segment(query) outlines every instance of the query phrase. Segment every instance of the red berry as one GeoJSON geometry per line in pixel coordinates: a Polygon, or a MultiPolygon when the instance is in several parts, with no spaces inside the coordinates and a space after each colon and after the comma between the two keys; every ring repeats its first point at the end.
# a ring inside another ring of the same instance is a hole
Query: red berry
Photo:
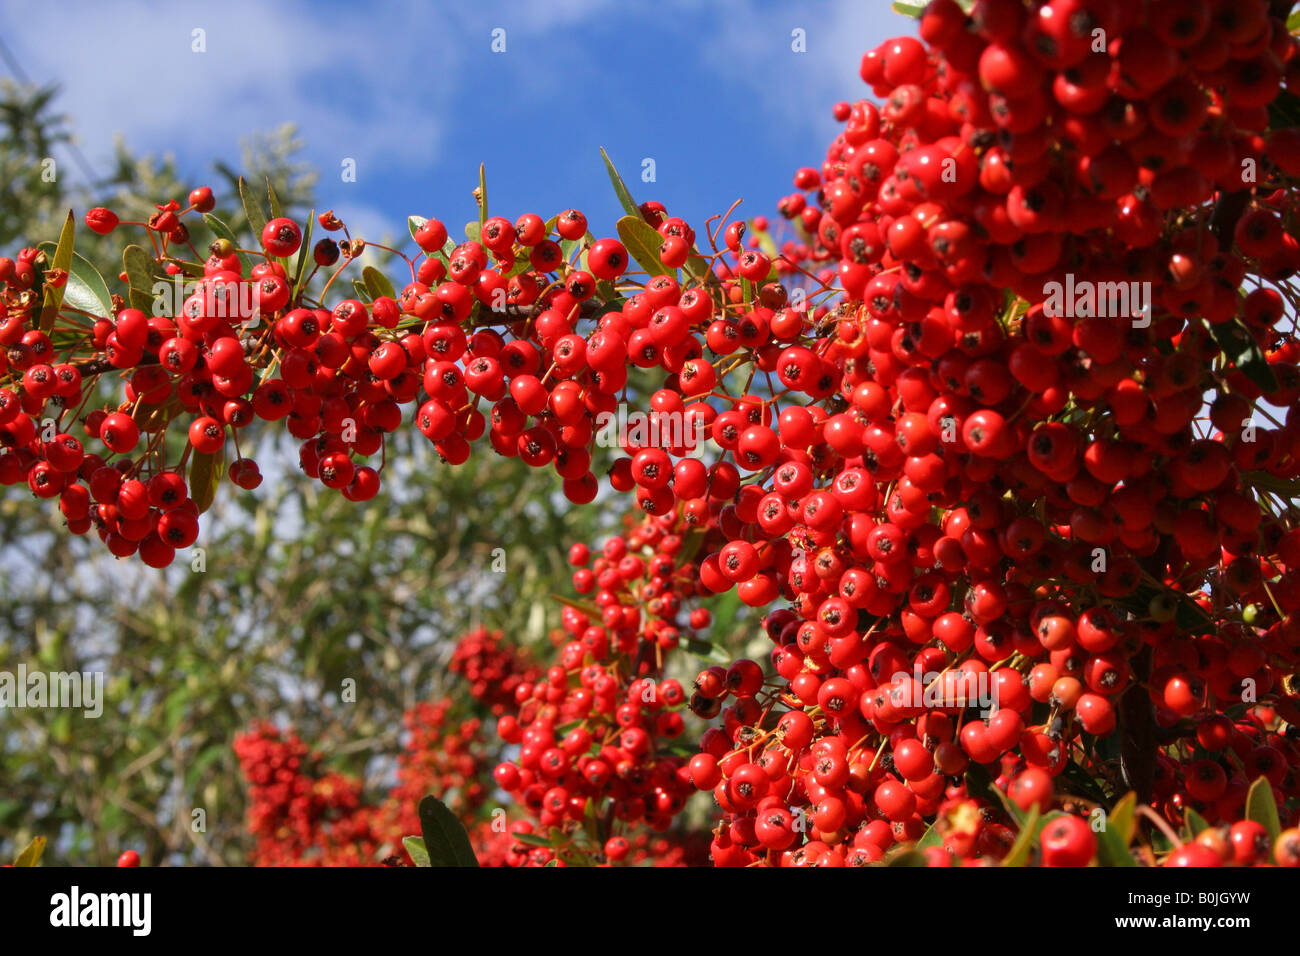
{"type": "Polygon", "coordinates": [[[281,217],[269,221],[263,229],[261,237],[263,246],[270,255],[283,258],[294,255],[298,250],[302,241],[302,235],[299,226],[292,220],[281,217]]]}
{"type": "Polygon", "coordinates": [[[1050,821],[1043,829],[1040,838],[1043,866],[1085,867],[1092,860],[1096,851],[1096,837],[1085,820],[1071,815],[1064,815],[1050,821]]]}

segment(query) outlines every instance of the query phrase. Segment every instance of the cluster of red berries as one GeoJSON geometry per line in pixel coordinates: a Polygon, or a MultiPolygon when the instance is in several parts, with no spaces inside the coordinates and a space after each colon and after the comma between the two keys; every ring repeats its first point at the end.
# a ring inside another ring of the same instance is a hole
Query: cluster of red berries
{"type": "MultiPolygon", "coordinates": [[[[271,219],[260,234],[262,260],[250,267],[229,238],[215,239],[202,262],[184,258],[193,250],[183,216],[213,209],[212,191],[203,186],[190,193],[188,206],[166,201],[144,227],[156,255],[140,267],[176,279],[185,295],[174,314],[148,314],[133,304],[152,295],[123,271],[131,304],[115,295],[111,317],[42,306],[68,280],[64,270],[35,271],[45,257],[30,249],[0,263],[5,313],[0,339],[0,483],[26,483],[37,497],[56,499],[71,531],[82,535],[94,528],[117,557],[137,554],[150,566],[163,567],[198,538],[198,515],[209,502],[230,438],[238,455],[240,431],[255,421],[280,421],[301,444],[301,470],[354,501],[369,500],[380,490],[380,469],[364,461],[383,456],[386,436],[402,425],[403,407],[424,396],[415,421],[447,461],[460,464],[487,424],[478,401],[494,401],[493,442],[538,465],[555,460],[576,500],[591,501],[597,486],[585,451],[592,434],[565,431],[549,416],[550,429],[524,425],[548,394],[539,377],[552,340],[563,338],[562,362],[582,340],[565,327],[602,284],[622,275],[629,258],[617,239],[590,240],[582,249],[583,270],[566,263],[550,231],[566,241],[588,237],[583,215],[571,209],[548,226],[535,216],[484,222],[478,239],[444,249],[446,229],[435,221],[426,221],[414,234],[427,253],[400,294],[344,299],[328,310],[307,297],[311,276],[343,259],[319,293],[322,299],[335,279],[365,250],[365,241],[323,239],[306,258],[301,226],[287,218],[271,219]],[[501,318],[546,329],[544,354],[523,337],[512,343],[490,327],[468,337],[463,329],[477,309],[501,318]],[[125,377],[124,400],[115,408],[85,408],[97,398],[99,377],[117,370],[125,377]],[[170,425],[179,420],[187,425],[179,449],[165,447],[170,425]],[[85,449],[86,440],[100,443],[104,454],[85,449]],[[296,271],[285,266],[301,250],[296,271]]],[[[241,455],[226,469],[232,483],[249,490],[262,482],[258,463],[241,455]]],[[[110,210],[96,207],[85,216],[90,229],[105,235],[124,225],[110,210]]],[[[331,212],[318,219],[326,230],[346,229],[331,212]]],[[[616,389],[610,381],[604,404],[612,408],[616,389]]]]}
{"type": "Polygon", "coordinates": [[[522,652],[504,641],[504,634],[500,631],[492,631],[479,627],[461,636],[456,643],[448,667],[450,672],[463,678],[468,684],[468,692],[473,699],[487,706],[492,713],[499,716],[516,705],[516,688],[522,683],[535,682],[540,676],[539,669],[527,662],[522,652]]]}
{"type": "MultiPolygon", "coordinates": [[[[1180,825],[1188,808],[1212,822],[1240,821],[1250,783],[1263,776],[1287,819],[1300,790],[1295,674],[1300,653],[1297,515],[1269,492],[1300,473],[1295,296],[1285,281],[1300,267],[1291,176],[1300,171],[1295,129],[1270,130],[1269,107],[1296,69],[1295,41],[1263,2],[1123,5],[1102,0],[978,1],[968,15],[953,0],[935,0],[920,19],[923,39],[897,37],[863,56],[862,77],[884,101],[836,108],[845,125],[819,170],[804,169],[781,211],[815,233],[808,261],[833,265],[845,294],[816,358],[832,370],[839,405],[786,442],[784,411],[775,430],[784,450],[751,528],[717,553],[714,590],[766,574],[794,606],[765,619],[783,689],[760,699],[752,661],[702,672],[696,686],[712,711],[723,696],[763,716],[704,739],[691,773],[729,815],[714,860],[839,865],[874,861],[891,843],[915,841],[952,800],[966,800],[974,765],[1017,802],[1049,808],[1066,766],[1078,764],[1115,793],[1136,788],[1180,825]],[[1160,293],[1119,315],[1063,291],[1108,289],[1112,283],[1156,286],[1160,293]],[[1260,400],[1287,413],[1274,428],[1251,420],[1260,400]],[[771,547],[774,533],[799,542],[793,553],[771,547]],[[1237,293],[1247,276],[1260,285],[1246,297],[1237,293]],[[1122,724],[1127,742],[1106,743],[1122,724]]],[[[1088,862],[1096,848],[1087,824],[1073,816],[1044,832],[1042,862],[1088,862]],[[1048,851],[1058,833],[1078,852],[1048,851]]],[[[948,843],[937,858],[999,857],[1005,833],[948,843]]]]}
{"type": "MultiPolygon", "coordinates": [[[[318,758],[296,737],[260,725],[238,739],[235,746],[250,792],[249,830],[258,840],[252,862],[261,865],[371,865],[409,862],[399,841],[421,830],[417,808],[423,796],[436,793],[464,822],[479,862],[485,866],[568,865],[577,854],[597,863],[676,865],[698,865],[707,861],[709,840],[702,833],[668,833],[669,809],[661,805],[666,771],[677,775],[668,790],[684,798],[692,789],[682,773],[683,756],[666,763],[638,745],[641,721],[632,711],[661,712],[637,697],[636,708],[619,708],[618,718],[604,721],[608,743],[593,757],[579,758],[593,804],[621,829],[598,844],[573,831],[575,822],[588,823],[587,816],[562,820],[548,813],[544,801],[530,808],[531,792],[520,799],[535,814],[511,821],[508,810],[490,805],[493,759],[520,741],[508,737],[495,747],[487,743],[479,717],[455,718],[451,699],[420,703],[404,715],[405,734],[398,760],[398,782],[378,805],[365,802],[360,780],[321,771],[318,758]],[[565,835],[555,840],[541,836],[557,823],[565,835]],[[626,803],[605,805],[602,801],[617,799],[626,803]],[[610,764],[602,779],[601,760],[610,764]]],[[[466,661],[501,663],[500,635],[477,628],[459,639],[461,680],[471,681],[466,661]]],[[[505,734],[520,724],[518,714],[536,715],[535,671],[524,670],[499,722],[505,734]]],[[[674,713],[667,735],[654,723],[651,747],[661,750],[674,729],[680,732],[681,717],[674,713]]],[[[660,688],[675,707],[685,700],[680,685],[670,682],[660,688]]],[[[549,707],[541,720],[526,715],[535,738],[555,709],[549,707]]],[[[495,707],[495,697],[470,690],[479,707],[495,707]]],[[[567,773],[556,780],[578,789],[567,773]]],[[[581,631],[594,641],[597,628],[585,627],[581,631]]],[[[564,739],[566,748],[580,738],[571,732],[564,739]]],[[[507,764],[497,764],[497,782],[504,775],[507,764]]],[[[600,733],[598,715],[586,722],[600,733]]],[[[631,544],[641,548],[643,538],[633,534],[631,544]]],[[[631,688],[639,692],[647,686],[643,680],[631,688]]],[[[520,761],[537,762],[521,752],[520,761]]]]}
{"type": "Polygon", "coordinates": [[[404,715],[403,721],[407,736],[398,760],[398,783],[390,792],[385,805],[386,817],[391,833],[408,834],[419,832],[417,807],[421,799],[431,793],[437,794],[451,809],[470,820],[488,797],[488,774],[492,765],[483,750],[484,729],[480,718],[453,719],[451,700],[419,703],[404,715]]]}
{"type": "Polygon", "coordinates": [[[249,789],[248,829],[257,840],[251,863],[269,866],[300,865],[365,865],[375,863],[375,854],[384,840],[376,830],[376,814],[363,801],[360,783],[356,779],[317,769],[318,758],[294,734],[282,734],[268,726],[257,726],[235,740],[234,747],[249,789]]]}
{"type": "MultiPolygon", "coordinates": [[[[518,746],[518,757],[499,763],[493,774],[496,783],[546,831],[559,831],[555,839],[520,847],[516,855],[523,866],[565,863],[574,855],[615,863],[627,863],[638,831],[667,832],[694,790],[685,772],[685,751],[673,745],[685,731],[686,692],[678,680],[664,675],[665,654],[695,636],[682,620],[684,601],[695,597],[699,588],[680,515],[658,517],[643,516],[626,534],[610,538],[595,558],[583,543],[570,549],[575,591],[590,596],[592,604],[565,604],[561,631],[553,635],[558,659],[539,680],[520,683],[515,691],[516,709],[498,719],[497,732],[506,744],[518,746]]],[[[537,830],[529,819],[511,823],[512,834],[533,834],[537,830]]],[[[689,611],[693,626],[708,626],[708,616],[689,611]]]]}
{"type": "Polygon", "coordinates": [[[417,809],[421,797],[436,792],[471,828],[471,838],[483,865],[504,865],[511,846],[503,826],[474,825],[488,795],[490,765],[483,752],[483,733],[479,718],[455,719],[450,701],[423,702],[404,714],[405,737],[398,760],[397,783],[379,803],[367,802],[361,779],[322,769],[320,758],[295,735],[260,724],[236,739],[235,748],[249,791],[248,831],[257,839],[251,862],[257,865],[377,865],[394,859],[409,862],[401,843],[402,837],[421,832],[417,809]]]}

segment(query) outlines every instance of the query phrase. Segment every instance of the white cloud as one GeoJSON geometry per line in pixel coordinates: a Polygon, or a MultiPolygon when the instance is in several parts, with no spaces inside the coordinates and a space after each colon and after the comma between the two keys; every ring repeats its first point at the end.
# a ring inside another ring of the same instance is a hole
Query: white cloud
{"type": "MultiPolygon", "coordinates": [[[[33,83],[58,82],[63,90],[56,107],[69,115],[81,146],[96,170],[108,169],[114,134],[121,132],[134,152],[172,152],[192,165],[214,158],[238,159],[240,137],[293,121],[306,144],[305,155],[328,179],[346,156],[357,160],[358,177],[412,172],[431,165],[444,147],[443,129],[450,114],[467,106],[460,94],[474,79],[464,75],[468,33],[480,31],[484,52],[491,39],[483,24],[494,17],[519,41],[564,28],[598,12],[609,0],[570,0],[467,7],[409,1],[355,6],[230,0],[214,7],[148,0],[125,5],[83,1],[35,5],[0,1],[6,24],[6,42],[33,83]],[[194,52],[198,29],[207,52],[194,52]]],[[[509,69],[527,71],[523,58],[510,58],[509,69]]]]}
{"type": "MultiPolygon", "coordinates": [[[[237,157],[240,136],[289,122],[297,123],[310,144],[313,157],[354,155],[359,162],[404,156],[400,99],[381,90],[400,64],[381,44],[359,42],[355,33],[299,7],[236,0],[208,9],[152,0],[132,5],[64,4],[27,8],[7,19],[12,27],[7,40],[34,82],[57,80],[64,90],[58,107],[69,114],[84,151],[97,168],[106,168],[114,133],[121,131],[134,149],[151,152],[173,151],[180,155],[237,157]],[[319,93],[320,86],[355,76],[355,101],[367,101],[365,109],[341,108],[319,93]],[[207,52],[195,52],[193,45],[201,40],[207,52]]],[[[426,125],[414,138],[436,149],[438,128],[426,125]]]]}

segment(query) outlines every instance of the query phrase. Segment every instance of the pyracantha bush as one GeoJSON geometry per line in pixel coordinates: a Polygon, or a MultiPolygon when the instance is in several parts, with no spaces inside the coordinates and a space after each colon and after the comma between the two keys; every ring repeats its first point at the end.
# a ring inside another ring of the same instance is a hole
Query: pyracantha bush
{"type": "MultiPolygon", "coordinates": [[[[575,590],[554,659],[535,674],[498,662],[486,643],[457,660],[469,691],[490,703],[502,741],[517,749],[462,799],[504,799],[521,814],[509,853],[529,862],[626,861],[640,832],[670,832],[696,789],[712,795],[712,861],[719,865],[852,865],[917,849],[927,862],[1297,863],[1300,600],[1300,343],[1295,336],[1300,63],[1285,4],[1253,0],[932,1],[910,34],[865,52],[860,71],[871,97],[833,106],[843,129],[777,205],[783,225],[715,216],[696,228],[653,201],[637,206],[610,167],[626,216],[599,239],[581,211],[490,217],[485,186],[463,240],[436,219],[411,218],[415,253],[400,289],[356,262],[364,247],[331,212],[304,224],[273,214],[250,249],[208,214],[210,191],[162,202],[148,223],[123,223],[107,208],[85,214],[91,230],[129,234],[121,292],[103,300],[72,254],[72,225],[52,249],[1,260],[0,479],[57,502],[72,533],[95,533],[113,553],[163,567],[191,545],[220,475],[247,489],[262,480],[239,437],[256,422],[277,422],[299,441],[304,474],[358,502],[375,495],[390,436],[409,419],[450,466],[490,451],[554,470],[575,507],[597,498],[593,457],[606,417],[628,407],[674,426],[665,433],[627,431],[607,480],[642,517],[595,556],[575,547],[575,590]],[[703,599],[734,590],[743,605],[761,610],[771,653],[707,667],[686,687],[670,676],[708,621],[703,599]],[[157,276],[184,285],[173,314],[150,307],[157,276]],[[190,228],[213,233],[206,254],[195,252],[190,228]]],[[[254,828],[300,848],[315,821],[332,821],[321,847],[372,839],[342,781],[307,787],[266,768],[254,828]]]]}

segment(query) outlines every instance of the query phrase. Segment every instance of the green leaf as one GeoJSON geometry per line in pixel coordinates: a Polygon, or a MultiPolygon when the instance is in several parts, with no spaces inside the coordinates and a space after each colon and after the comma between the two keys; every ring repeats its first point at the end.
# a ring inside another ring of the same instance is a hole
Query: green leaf
{"type": "Polygon", "coordinates": [[[713,663],[726,664],[732,663],[732,655],[721,647],[709,641],[695,637],[686,638],[684,646],[691,653],[698,657],[713,663]]]}
{"type": "Polygon", "coordinates": [[[720,595],[713,609],[712,633],[719,639],[723,639],[732,635],[739,628],[744,612],[744,605],[737,590],[733,588],[720,595]]]}
{"type": "Polygon", "coordinates": [[[359,279],[354,279],[352,282],[353,287],[356,292],[359,299],[365,303],[369,303],[373,301],[372,295],[366,285],[359,279]]]}
{"type": "Polygon", "coordinates": [[[1169,839],[1161,829],[1157,828],[1149,832],[1150,849],[1158,856],[1174,851],[1174,846],[1169,839]]]}
{"type": "Polygon", "coordinates": [[[901,0],[895,0],[890,7],[895,12],[911,18],[919,18],[924,11],[924,5],[915,3],[901,2],[901,0]]]}
{"type": "Polygon", "coordinates": [[[1266,392],[1275,391],[1278,387],[1276,377],[1254,337],[1243,325],[1235,321],[1223,323],[1209,323],[1209,329],[1214,339],[1231,362],[1249,379],[1266,392]]]}
{"type": "Polygon", "coordinates": [[[372,300],[384,296],[396,299],[396,292],[390,280],[374,266],[367,266],[363,268],[362,277],[366,288],[370,291],[372,300]]]}
{"type": "Polygon", "coordinates": [[[714,646],[710,641],[696,637],[688,637],[684,643],[688,651],[699,656],[705,656],[710,654],[713,650],[714,646]]]}
{"type": "Polygon", "coordinates": [[[915,844],[914,849],[918,851],[922,851],[931,847],[942,846],[943,840],[936,824],[931,824],[919,840],[915,844]]]}
{"type": "Polygon", "coordinates": [[[570,867],[590,868],[596,865],[592,857],[582,850],[578,849],[572,849],[570,850],[557,852],[557,857],[570,867]]]}
{"type": "Polygon", "coordinates": [[[1286,28],[1289,33],[1293,33],[1300,28],[1300,9],[1291,13],[1286,22],[1286,28]]]}
{"type": "Polygon", "coordinates": [[[505,273],[503,273],[503,277],[507,279],[514,277],[528,271],[531,267],[531,262],[529,256],[521,256],[516,258],[510,269],[505,273]]]}
{"type": "Polygon", "coordinates": [[[1114,806],[1108,818],[1108,829],[1113,829],[1119,836],[1126,848],[1130,845],[1134,835],[1135,827],[1135,813],[1137,801],[1136,792],[1129,791],[1114,806]]]}
{"type": "Polygon", "coordinates": [[[601,609],[593,603],[579,600],[556,594],[551,594],[550,597],[554,600],[585,613],[594,620],[601,618],[603,613],[601,609]]]}
{"type": "Polygon", "coordinates": [[[151,312],[153,306],[154,260],[142,247],[133,244],[127,246],[123,252],[123,263],[129,286],[129,305],[147,313],[151,312]]]}
{"type": "Polygon", "coordinates": [[[1242,484],[1252,488],[1258,488],[1291,498],[1300,497],[1300,479],[1294,479],[1282,478],[1263,471],[1249,471],[1242,474],[1242,484]]]}
{"type": "Polygon", "coordinates": [[[1110,801],[1110,796],[1099,786],[1098,782],[1077,763],[1069,761],[1061,775],[1077,788],[1077,792],[1095,802],[1103,804],[1110,801]]]}
{"type": "Polygon", "coordinates": [[[65,293],[65,301],[84,311],[104,317],[111,317],[113,313],[112,295],[103,276],[92,262],[78,253],[73,252],[69,283],[65,293]]]}
{"type": "Polygon", "coordinates": [[[225,455],[224,442],[222,447],[213,453],[194,452],[191,459],[189,474],[190,495],[200,513],[204,513],[211,507],[218,486],[224,473],[225,455]]]}
{"type": "Polygon", "coordinates": [[[179,267],[182,279],[198,279],[204,277],[205,274],[203,264],[196,262],[172,260],[172,264],[179,267]]]}
{"type": "MultiPolygon", "coordinates": [[[[219,238],[223,238],[229,241],[237,250],[240,244],[232,230],[225,222],[218,217],[210,213],[204,213],[203,218],[205,223],[212,232],[219,238]]],[[[245,273],[251,270],[251,262],[245,253],[239,251],[237,254],[244,266],[245,273]]]]}
{"type": "MultiPolygon", "coordinates": [[[[1132,611],[1137,617],[1147,617],[1152,599],[1162,595],[1172,598],[1175,603],[1175,622],[1181,630],[1204,633],[1213,623],[1207,613],[1187,595],[1179,591],[1144,583],[1130,596],[1116,600],[1118,605],[1132,611]]],[[[1080,767],[1078,772],[1083,780],[1090,781],[1091,791],[1082,791],[1092,799],[1101,801],[1095,783],[1080,767]]]]}
{"type": "Polygon", "coordinates": [[[1266,777],[1261,776],[1251,786],[1248,792],[1246,803],[1246,818],[1262,825],[1267,831],[1272,841],[1276,841],[1281,830],[1279,816],[1271,784],[1266,777]]]}
{"type": "Polygon", "coordinates": [[[651,276],[668,275],[672,271],[665,267],[659,257],[659,248],[662,243],[662,236],[640,217],[625,216],[619,219],[616,225],[618,234],[632,259],[651,276]]]}
{"type": "Polygon", "coordinates": [[[309,274],[307,266],[308,255],[311,248],[311,242],[316,220],[316,215],[313,208],[306,223],[306,229],[293,274],[291,302],[296,301],[309,274]]]}
{"type": "Polygon", "coordinates": [[[990,801],[995,799],[1000,802],[1010,818],[1023,829],[1029,816],[1000,789],[994,785],[993,779],[981,765],[972,762],[967,771],[967,791],[972,796],[982,796],[990,801]]]}
{"type": "MultiPolygon", "coordinates": [[[[83,256],[73,251],[68,279],[63,291],[63,306],[83,311],[95,316],[111,317],[113,313],[111,296],[106,281],[95,266],[83,256]]],[[[48,258],[53,259],[56,251],[56,243],[46,241],[39,246],[46,253],[48,258]]]]}
{"type": "Polygon", "coordinates": [[[1281,90],[1268,106],[1269,120],[1269,127],[1274,130],[1300,125],[1300,98],[1288,90],[1281,90]]]}
{"type": "MultiPolygon", "coordinates": [[[[72,261],[75,232],[75,220],[70,209],[60,233],[56,249],[51,262],[46,268],[47,272],[53,269],[70,272],[72,261]]],[[[41,331],[48,333],[53,327],[63,301],[67,287],[66,283],[62,286],[56,287],[46,284],[44,290],[44,296],[39,325],[41,331]]]]}
{"type": "Polygon", "coordinates": [[[256,242],[260,244],[263,231],[267,223],[268,218],[255,195],[248,188],[244,179],[241,176],[238,180],[238,189],[245,213],[256,242]]]}
{"type": "Polygon", "coordinates": [[[267,189],[269,206],[271,213],[270,218],[281,218],[283,215],[283,210],[273,187],[270,177],[265,178],[267,189]]]}
{"type": "Polygon", "coordinates": [[[422,837],[409,836],[402,839],[403,845],[416,867],[428,867],[432,865],[422,837]]]}
{"type": "Polygon", "coordinates": [[[1003,867],[1022,867],[1027,864],[1037,838],[1040,826],[1040,814],[1037,806],[1032,806],[1011,848],[1002,862],[1003,867]]]}
{"type": "Polygon", "coordinates": [[[1097,858],[1101,866],[1118,867],[1134,867],[1136,863],[1128,849],[1132,834],[1133,816],[1137,797],[1133,792],[1129,792],[1116,804],[1111,813],[1107,816],[1105,828],[1097,833],[1098,843],[1097,858]]]}
{"type": "Polygon", "coordinates": [[[589,230],[582,237],[575,239],[564,239],[560,241],[562,257],[565,262],[571,262],[575,251],[582,247],[583,251],[576,268],[586,270],[586,249],[596,240],[589,230]]]}
{"type": "Polygon", "coordinates": [[[479,864],[470,844],[466,830],[454,813],[437,797],[430,795],[422,799],[419,805],[419,814],[424,844],[427,849],[431,866],[479,867],[479,864]]]}
{"type": "Polygon", "coordinates": [[[531,846],[550,848],[553,846],[551,839],[537,834],[529,833],[513,833],[511,836],[513,840],[531,846]]]}
{"type": "Polygon", "coordinates": [[[14,867],[35,867],[43,855],[47,840],[45,836],[36,836],[17,857],[14,863],[14,867]]]}
{"type": "Polygon", "coordinates": [[[1196,811],[1190,807],[1184,809],[1184,821],[1193,839],[1210,826],[1208,822],[1196,811]]]}
{"type": "Polygon", "coordinates": [[[898,854],[891,858],[885,865],[888,867],[927,867],[927,860],[924,854],[913,850],[909,850],[898,854]]]}
{"type": "Polygon", "coordinates": [[[466,240],[480,241],[482,224],[477,222],[466,223],[465,230],[466,240]]]}
{"type": "Polygon", "coordinates": [[[604,147],[600,147],[600,151],[615,192],[625,212],[631,217],[641,217],[640,210],[610,158],[604,147]]]}
{"type": "Polygon", "coordinates": [[[489,216],[488,211],[488,199],[485,176],[485,164],[480,162],[478,192],[476,198],[479,211],[479,223],[480,229],[489,216]]]}

